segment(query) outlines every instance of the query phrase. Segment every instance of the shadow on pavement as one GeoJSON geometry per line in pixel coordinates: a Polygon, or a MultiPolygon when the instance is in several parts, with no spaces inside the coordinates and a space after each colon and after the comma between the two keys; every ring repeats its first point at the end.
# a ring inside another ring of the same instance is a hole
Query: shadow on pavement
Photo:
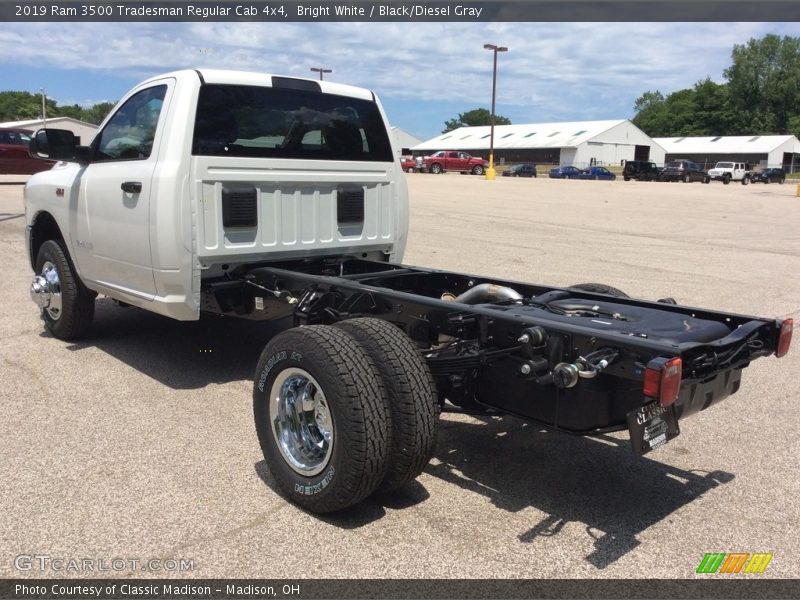
{"type": "Polygon", "coordinates": [[[212,383],[224,383],[252,378],[260,354],[268,340],[283,329],[282,323],[268,323],[228,317],[203,316],[200,321],[181,322],[131,307],[122,309],[107,298],[97,300],[95,320],[85,339],[68,347],[76,353],[87,347],[95,347],[167,386],[174,389],[198,389],[212,383]]]}
{"type": "MultiPolygon", "coordinates": [[[[633,453],[627,439],[620,440],[610,436],[585,438],[541,430],[538,426],[510,417],[484,417],[470,423],[453,421],[445,417],[440,423],[439,438],[434,460],[426,469],[426,473],[487,497],[499,508],[516,513],[530,506],[545,513],[546,517],[518,536],[520,543],[532,543],[539,537],[556,537],[568,522],[584,523],[596,549],[585,559],[600,570],[608,566],[641,544],[635,536],[711,489],[734,480],[733,474],[720,471],[706,472],[682,470],[633,453]]],[[[679,447],[680,438],[671,443],[679,447]]]]}
{"type": "MultiPolygon", "coordinates": [[[[320,515],[308,513],[324,522],[343,529],[356,529],[369,524],[383,517],[386,513],[386,508],[398,510],[411,507],[420,503],[429,498],[429,494],[421,483],[414,481],[400,489],[389,494],[374,494],[357,505],[335,513],[320,515]]],[[[267,467],[266,462],[262,460],[254,465],[256,472],[265,485],[286,501],[291,502],[283,492],[267,467]]]]}

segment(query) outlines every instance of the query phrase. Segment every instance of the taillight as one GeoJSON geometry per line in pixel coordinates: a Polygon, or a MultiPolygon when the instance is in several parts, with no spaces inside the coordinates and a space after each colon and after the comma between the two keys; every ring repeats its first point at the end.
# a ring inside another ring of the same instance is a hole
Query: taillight
{"type": "Polygon", "coordinates": [[[791,343],[793,327],[793,318],[788,318],[782,321],[779,337],[778,344],[776,351],[776,357],[780,358],[787,354],[791,343]]]}
{"type": "Polygon", "coordinates": [[[643,392],[645,396],[656,399],[662,407],[670,406],[678,398],[682,376],[682,361],[678,357],[670,359],[661,357],[651,360],[648,364],[644,376],[643,392]]]}

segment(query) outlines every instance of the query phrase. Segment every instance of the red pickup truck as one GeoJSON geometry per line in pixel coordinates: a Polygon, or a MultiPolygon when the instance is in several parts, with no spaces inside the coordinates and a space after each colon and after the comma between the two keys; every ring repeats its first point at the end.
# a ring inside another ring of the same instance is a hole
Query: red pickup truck
{"type": "Polygon", "coordinates": [[[472,156],[465,152],[459,151],[440,151],[430,156],[425,156],[423,160],[425,168],[430,173],[438,174],[449,170],[458,171],[462,173],[471,173],[475,175],[483,175],[488,165],[488,161],[482,158],[472,156]]]}

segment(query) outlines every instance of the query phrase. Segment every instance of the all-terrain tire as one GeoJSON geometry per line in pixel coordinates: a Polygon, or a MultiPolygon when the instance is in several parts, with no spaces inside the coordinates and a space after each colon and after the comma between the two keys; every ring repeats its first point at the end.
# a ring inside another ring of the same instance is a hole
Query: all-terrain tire
{"type": "Polygon", "coordinates": [[[389,322],[374,318],[358,318],[340,322],[335,325],[354,337],[373,359],[380,373],[390,406],[392,423],[391,444],[386,475],[379,487],[378,492],[390,492],[415,479],[429,462],[435,448],[439,411],[439,405],[435,382],[425,361],[414,342],[401,330],[389,322]]]}
{"type": "Polygon", "coordinates": [[[629,295],[622,291],[614,287],[605,284],[595,283],[583,283],[570,286],[568,289],[574,289],[594,293],[604,294],[619,297],[629,297],[629,295]]]}
{"type": "Polygon", "coordinates": [[[58,284],[53,286],[60,295],[61,306],[59,311],[42,309],[42,317],[46,328],[54,337],[64,340],[74,340],[80,338],[89,328],[93,320],[96,294],[86,288],[79,278],[60,240],[48,240],[43,243],[37,255],[35,273],[42,275],[46,265],[53,265],[57,274],[58,284]]]}
{"type": "Polygon", "coordinates": [[[333,512],[356,504],[372,493],[385,478],[391,427],[391,415],[381,376],[375,364],[358,342],[344,330],[329,326],[316,325],[291,329],[276,336],[264,347],[255,374],[253,397],[256,430],[265,460],[278,485],[291,500],[307,510],[317,513],[333,512]],[[297,444],[291,443],[308,435],[310,429],[314,435],[314,441],[323,437],[322,432],[329,431],[332,438],[322,458],[315,463],[300,453],[300,464],[306,459],[306,472],[301,472],[290,460],[290,449],[295,449],[294,459],[298,460],[297,444]],[[290,398],[292,408],[298,404],[310,412],[311,399],[318,405],[321,391],[325,429],[314,429],[320,422],[318,408],[314,408],[313,416],[305,412],[299,417],[281,418],[279,399],[290,398]],[[310,381],[313,393],[307,392],[297,401],[297,387],[284,391],[293,378],[310,381]],[[290,430],[294,425],[299,433],[293,438],[290,430]]]}

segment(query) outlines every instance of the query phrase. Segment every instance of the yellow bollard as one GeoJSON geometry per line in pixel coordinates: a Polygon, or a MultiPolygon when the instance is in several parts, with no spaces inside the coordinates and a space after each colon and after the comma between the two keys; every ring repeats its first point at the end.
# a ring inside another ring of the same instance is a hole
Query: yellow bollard
{"type": "Polygon", "coordinates": [[[796,189],[796,196],[799,197],[800,197],[800,183],[798,183],[796,189]]]}

